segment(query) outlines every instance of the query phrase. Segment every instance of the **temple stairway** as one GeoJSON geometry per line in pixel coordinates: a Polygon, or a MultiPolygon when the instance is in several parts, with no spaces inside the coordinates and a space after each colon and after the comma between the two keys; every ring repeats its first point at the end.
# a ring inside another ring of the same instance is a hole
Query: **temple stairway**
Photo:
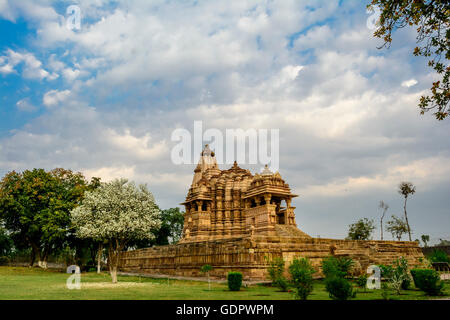
{"type": "Polygon", "coordinates": [[[288,225],[278,224],[274,226],[278,236],[282,237],[286,237],[305,238],[311,238],[311,237],[302,231],[297,228],[297,227],[293,225],[288,225]]]}

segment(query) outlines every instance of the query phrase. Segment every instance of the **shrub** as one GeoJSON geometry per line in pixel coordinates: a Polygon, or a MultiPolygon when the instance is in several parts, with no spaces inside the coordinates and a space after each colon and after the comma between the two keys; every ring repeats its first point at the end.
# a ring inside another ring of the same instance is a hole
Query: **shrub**
{"type": "Polygon", "coordinates": [[[366,293],[366,289],[367,281],[368,277],[367,274],[362,274],[364,275],[361,275],[357,278],[356,283],[359,288],[362,288],[366,293]]]}
{"type": "Polygon", "coordinates": [[[283,277],[279,277],[275,282],[275,284],[274,285],[279,288],[282,292],[287,292],[289,288],[289,282],[283,277]]]}
{"type": "Polygon", "coordinates": [[[432,262],[446,262],[450,263],[450,259],[446,252],[442,250],[436,249],[429,254],[427,258],[432,262]]]}
{"type": "Polygon", "coordinates": [[[242,285],[242,280],[243,278],[242,273],[238,272],[229,272],[227,277],[229,290],[232,291],[239,291],[242,285]]]}
{"type": "Polygon", "coordinates": [[[9,262],[9,258],[5,256],[0,256],[0,266],[7,265],[9,262]]]}
{"type": "Polygon", "coordinates": [[[389,300],[389,287],[384,281],[381,285],[381,290],[382,288],[381,295],[383,300],[389,300]]]}
{"type": "Polygon", "coordinates": [[[346,279],[342,277],[336,276],[333,276],[326,278],[325,283],[326,289],[329,294],[330,298],[334,300],[347,300],[355,296],[357,294],[353,290],[351,283],[346,279]]]}
{"type": "Polygon", "coordinates": [[[390,277],[393,272],[393,267],[389,265],[378,265],[380,269],[381,273],[381,277],[386,279],[390,278],[390,277]]]}
{"type": "Polygon", "coordinates": [[[403,257],[395,261],[393,266],[385,265],[379,265],[381,272],[382,277],[386,279],[391,287],[396,293],[396,294],[400,294],[401,289],[405,290],[409,289],[411,281],[408,271],[408,265],[407,260],[403,257]]]}
{"type": "Polygon", "coordinates": [[[284,260],[280,257],[275,257],[269,262],[269,266],[267,270],[268,272],[269,277],[272,282],[272,285],[276,285],[276,283],[279,279],[283,277],[283,275],[285,264],[284,260]]]}
{"type": "Polygon", "coordinates": [[[434,296],[442,294],[443,284],[440,280],[440,276],[438,272],[434,270],[430,269],[412,269],[411,272],[414,282],[415,286],[429,295],[434,296]]]}
{"type": "Polygon", "coordinates": [[[285,279],[283,275],[285,267],[285,263],[283,259],[280,257],[275,257],[269,262],[269,266],[267,270],[268,271],[268,275],[270,279],[272,282],[272,286],[278,287],[281,291],[285,292],[288,290],[289,284],[287,280],[285,279]]]}
{"type": "Polygon", "coordinates": [[[411,278],[408,271],[408,264],[407,260],[403,257],[400,257],[402,258],[396,260],[394,264],[396,268],[396,272],[400,274],[401,274],[402,280],[401,285],[401,289],[405,290],[409,290],[411,282],[411,278]]]}
{"type": "Polygon", "coordinates": [[[293,285],[295,289],[295,296],[297,299],[306,300],[311,293],[313,289],[313,278],[312,276],[316,271],[312,266],[309,261],[309,260],[305,258],[299,259],[294,259],[292,263],[289,267],[289,272],[292,278],[293,285]]]}
{"type": "Polygon", "coordinates": [[[326,257],[322,261],[322,270],[326,278],[335,277],[345,277],[349,276],[352,267],[354,263],[351,258],[341,257],[337,258],[333,256],[326,257]]]}

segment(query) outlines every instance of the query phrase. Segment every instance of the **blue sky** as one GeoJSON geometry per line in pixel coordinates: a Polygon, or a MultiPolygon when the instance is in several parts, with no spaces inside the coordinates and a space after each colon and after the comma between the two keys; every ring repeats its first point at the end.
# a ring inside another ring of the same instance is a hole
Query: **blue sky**
{"type": "MultiPolygon", "coordinates": [[[[401,215],[402,200],[396,191],[398,183],[405,180],[416,184],[417,192],[409,202],[410,221],[416,238],[428,233],[434,239],[449,238],[450,145],[448,139],[449,121],[437,122],[431,114],[420,117],[417,105],[419,97],[426,92],[435,76],[423,59],[412,56],[416,36],[411,28],[395,32],[393,46],[388,50],[379,50],[380,41],[373,38],[367,20],[371,18],[362,1],[148,1],[144,0],[124,1],[93,0],[77,1],[28,0],[20,1],[0,0],[0,173],[37,167],[47,168],[64,167],[108,180],[123,177],[148,184],[162,208],[172,207],[183,201],[191,181],[194,165],[175,165],[170,161],[171,134],[176,127],[192,130],[194,120],[202,120],[206,128],[280,129],[280,173],[300,197],[294,201],[299,228],[314,236],[344,238],[349,224],[362,217],[379,219],[378,201],[383,200],[390,205],[388,215],[401,215]],[[77,4],[81,10],[81,30],[66,29],[66,8],[77,4]]],[[[261,168],[242,164],[255,172],[261,168]]]]}

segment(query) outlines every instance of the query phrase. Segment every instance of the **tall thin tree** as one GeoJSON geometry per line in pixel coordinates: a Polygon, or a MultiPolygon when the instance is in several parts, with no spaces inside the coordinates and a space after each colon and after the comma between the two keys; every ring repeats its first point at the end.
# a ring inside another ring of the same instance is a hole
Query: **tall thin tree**
{"type": "Polygon", "coordinates": [[[412,241],[411,234],[411,230],[408,219],[406,207],[407,203],[407,200],[409,195],[413,195],[416,191],[416,187],[410,182],[401,182],[399,185],[399,191],[398,189],[399,194],[403,195],[404,199],[404,211],[405,221],[408,229],[409,241],[412,241]]]}
{"type": "Polygon", "coordinates": [[[380,201],[379,206],[380,209],[382,209],[382,215],[380,220],[380,224],[381,240],[383,240],[383,221],[385,214],[389,208],[389,205],[385,203],[383,202],[385,201],[380,201]]]}

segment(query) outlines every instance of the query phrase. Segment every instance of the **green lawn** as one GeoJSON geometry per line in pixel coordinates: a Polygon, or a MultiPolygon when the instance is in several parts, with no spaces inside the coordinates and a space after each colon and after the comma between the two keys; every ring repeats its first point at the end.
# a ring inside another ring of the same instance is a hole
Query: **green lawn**
{"type": "MultiPolygon", "coordinates": [[[[225,284],[211,283],[211,291],[208,290],[208,284],[203,282],[144,278],[125,276],[119,276],[119,283],[115,285],[111,283],[109,275],[105,272],[99,275],[95,273],[83,273],[81,276],[82,290],[70,290],[66,288],[66,281],[69,275],[65,273],[35,268],[5,267],[0,267],[0,299],[66,299],[81,299],[85,300],[106,299],[162,299],[173,300],[194,299],[233,300],[246,299],[250,300],[281,299],[287,300],[293,298],[291,293],[283,292],[269,286],[255,285],[245,288],[238,292],[230,292],[225,284]]],[[[431,299],[422,292],[414,289],[405,291],[399,296],[391,294],[391,299],[431,299]]],[[[329,300],[322,281],[315,281],[313,294],[309,298],[313,300],[329,300]]],[[[358,292],[356,300],[364,300],[382,299],[380,289],[366,293],[358,292]]],[[[450,295],[450,284],[447,280],[445,289],[447,296],[450,295]]]]}

